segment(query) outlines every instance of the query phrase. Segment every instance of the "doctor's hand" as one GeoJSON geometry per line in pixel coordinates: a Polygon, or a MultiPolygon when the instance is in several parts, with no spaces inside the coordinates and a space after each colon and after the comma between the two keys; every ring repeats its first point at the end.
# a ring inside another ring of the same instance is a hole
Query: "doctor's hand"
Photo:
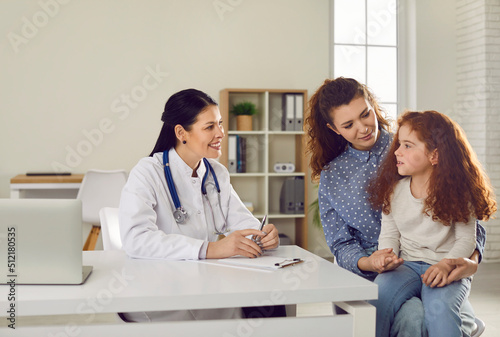
{"type": "Polygon", "coordinates": [[[262,232],[255,229],[236,230],[226,237],[216,242],[209,242],[208,245],[206,258],[209,259],[232,257],[230,256],[240,255],[252,258],[262,255],[262,248],[255,242],[248,238],[253,235],[258,236],[262,236],[262,232]]]}
{"type": "Polygon", "coordinates": [[[278,231],[274,225],[272,224],[268,224],[264,226],[261,234],[257,236],[260,240],[258,242],[260,246],[263,250],[267,250],[276,248],[279,244],[279,236],[278,231]]]}

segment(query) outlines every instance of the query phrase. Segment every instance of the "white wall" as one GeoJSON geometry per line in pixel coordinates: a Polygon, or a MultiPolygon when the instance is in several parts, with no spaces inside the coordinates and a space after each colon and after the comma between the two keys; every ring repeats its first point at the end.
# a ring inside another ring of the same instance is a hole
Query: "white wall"
{"type": "MultiPolygon", "coordinates": [[[[500,150],[498,146],[500,139],[500,111],[498,107],[500,103],[500,25],[499,21],[500,5],[500,0],[489,1],[481,0],[474,1],[461,1],[456,4],[457,22],[457,89],[458,95],[456,109],[456,118],[467,134],[469,140],[476,151],[487,172],[493,186],[497,192],[497,197],[500,189],[500,150]]],[[[487,232],[486,247],[484,257],[484,261],[500,261],[500,219],[496,218],[483,223],[487,232]]]]}
{"type": "Polygon", "coordinates": [[[456,0],[415,0],[416,16],[416,61],[416,89],[416,110],[436,110],[448,114],[453,114],[453,110],[456,100],[456,8],[456,0]]]}
{"type": "Polygon", "coordinates": [[[201,89],[219,100],[219,90],[230,87],[307,89],[311,94],[328,75],[328,0],[251,0],[144,0],[84,0],[2,0],[0,5],[0,49],[2,64],[0,76],[0,197],[9,197],[9,178],[28,171],[51,171],[59,169],[82,173],[91,168],[130,170],[141,157],[148,155],[154,144],[161,126],[160,117],[167,98],[176,91],[189,87],[201,89]]]}

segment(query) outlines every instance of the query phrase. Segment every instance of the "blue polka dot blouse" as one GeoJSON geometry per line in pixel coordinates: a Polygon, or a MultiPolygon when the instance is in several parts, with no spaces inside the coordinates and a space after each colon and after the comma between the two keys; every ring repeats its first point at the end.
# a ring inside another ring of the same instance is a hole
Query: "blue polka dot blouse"
{"type": "Polygon", "coordinates": [[[328,246],[334,255],[338,264],[342,267],[366,278],[373,278],[375,274],[361,271],[357,266],[357,262],[361,257],[370,255],[377,247],[378,237],[380,232],[381,216],[381,211],[372,209],[366,190],[370,180],[376,173],[381,163],[386,156],[392,140],[392,135],[383,129],[376,143],[370,151],[359,151],[349,145],[347,149],[327,165],[321,173],[318,193],[318,197],[321,220],[328,246]]]}

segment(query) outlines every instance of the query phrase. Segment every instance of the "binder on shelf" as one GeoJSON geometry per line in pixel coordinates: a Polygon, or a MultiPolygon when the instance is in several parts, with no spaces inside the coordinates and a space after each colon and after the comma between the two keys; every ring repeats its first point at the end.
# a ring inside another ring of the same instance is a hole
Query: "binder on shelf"
{"type": "Polygon", "coordinates": [[[294,210],[295,214],[303,214],[304,212],[304,201],[305,203],[304,196],[305,192],[304,187],[304,178],[302,177],[294,177],[295,197],[295,201],[294,210]]]}
{"type": "Polygon", "coordinates": [[[293,178],[287,178],[283,183],[280,194],[280,213],[287,214],[294,214],[295,210],[295,184],[293,178]]]}
{"type": "Polygon", "coordinates": [[[303,94],[296,94],[294,98],[295,106],[294,104],[295,109],[294,122],[294,130],[297,131],[303,131],[303,110],[304,104],[303,100],[304,100],[303,94]]]}
{"type": "Polygon", "coordinates": [[[287,214],[304,214],[304,177],[290,177],[285,180],[282,186],[280,196],[280,213],[287,214]]]}
{"type": "Polygon", "coordinates": [[[295,127],[294,121],[295,113],[295,99],[294,94],[283,94],[282,103],[282,108],[283,112],[282,119],[282,131],[294,131],[295,127]]]}
{"type": "Polygon", "coordinates": [[[229,135],[228,138],[228,169],[229,173],[237,173],[237,135],[229,135]]]}

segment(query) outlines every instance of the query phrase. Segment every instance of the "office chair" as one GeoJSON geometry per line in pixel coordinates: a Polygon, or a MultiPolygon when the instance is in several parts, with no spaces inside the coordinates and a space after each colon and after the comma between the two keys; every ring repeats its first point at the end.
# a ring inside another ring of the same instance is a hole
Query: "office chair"
{"type": "Polygon", "coordinates": [[[120,234],[119,224],[118,217],[118,208],[105,207],[100,210],[99,214],[101,226],[101,230],[104,250],[121,250],[122,244],[120,234]]]}
{"type": "MultiPolygon", "coordinates": [[[[118,208],[108,207],[103,207],[99,212],[100,221],[101,225],[101,230],[103,242],[103,250],[121,250],[122,244],[120,234],[118,215],[118,208]]],[[[127,323],[129,322],[126,318],[122,313],[116,313],[117,322],[127,323]]]]}
{"type": "Polygon", "coordinates": [[[83,179],[77,196],[82,202],[82,218],[83,222],[93,224],[92,228],[84,245],[83,250],[94,250],[100,231],[100,223],[99,212],[101,208],[108,207],[118,207],[120,199],[121,191],[127,180],[127,173],[123,170],[114,170],[110,171],[100,170],[89,170],[85,175],[83,179]]]}

